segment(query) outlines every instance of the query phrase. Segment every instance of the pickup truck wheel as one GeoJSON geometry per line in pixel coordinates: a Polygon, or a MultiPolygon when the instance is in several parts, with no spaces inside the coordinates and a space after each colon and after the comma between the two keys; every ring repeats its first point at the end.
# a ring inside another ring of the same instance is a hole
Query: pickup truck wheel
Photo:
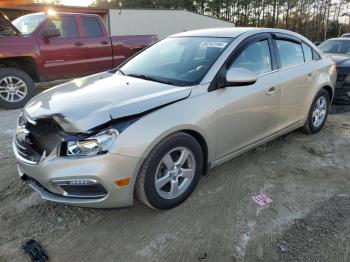
{"type": "Polygon", "coordinates": [[[33,81],[30,76],[26,73],[20,70],[13,68],[2,68],[0,71],[0,106],[6,109],[13,109],[22,108],[35,93],[35,86],[33,81]]]}

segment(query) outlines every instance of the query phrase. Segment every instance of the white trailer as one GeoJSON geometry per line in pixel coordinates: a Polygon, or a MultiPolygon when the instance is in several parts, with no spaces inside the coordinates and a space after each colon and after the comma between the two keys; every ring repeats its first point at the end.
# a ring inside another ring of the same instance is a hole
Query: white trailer
{"type": "Polygon", "coordinates": [[[184,10],[140,9],[110,9],[109,14],[108,21],[106,21],[109,25],[111,35],[156,34],[160,39],[172,34],[191,30],[207,28],[224,27],[233,27],[234,24],[226,21],[184,10]]]}

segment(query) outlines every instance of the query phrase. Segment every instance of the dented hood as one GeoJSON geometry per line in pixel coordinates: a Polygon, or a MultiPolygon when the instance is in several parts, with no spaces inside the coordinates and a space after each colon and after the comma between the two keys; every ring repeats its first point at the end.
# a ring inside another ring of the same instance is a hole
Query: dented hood
{"type": "Polygon", "coordinates": [[[67,132],[71,133],[84,132],[103,124],[111,120],[138,114],[185,98],[189,96],[191,92],[191,87],[179,87],[131,77],[116,74],[108,72],[106,72],[83,78],[76,79],[65,84],[54,87],[41,93],[30,100],[24,109],[25,114],[29,120],[35,121],[39,119],[52,118],[67,132]]]}

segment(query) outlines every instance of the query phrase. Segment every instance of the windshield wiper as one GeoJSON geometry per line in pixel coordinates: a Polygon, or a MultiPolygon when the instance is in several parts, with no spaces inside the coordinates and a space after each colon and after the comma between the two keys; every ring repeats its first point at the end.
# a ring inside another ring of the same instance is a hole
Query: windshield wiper
{"type": "Polygon", "coordinates": [[[126,75],[120,68],[116,68],[116,71],[118,71],[123,75],[125,76],[126,75]]]}
{"type": "Polygon", "coordinates": [[[127,74],[127,76],[138,78],[151,81],[162,83],[164,84],[175,85],[173,82],[169,81],[163,80],[142,74],[136,74],[130,73],[132,74],[127,74]]]}

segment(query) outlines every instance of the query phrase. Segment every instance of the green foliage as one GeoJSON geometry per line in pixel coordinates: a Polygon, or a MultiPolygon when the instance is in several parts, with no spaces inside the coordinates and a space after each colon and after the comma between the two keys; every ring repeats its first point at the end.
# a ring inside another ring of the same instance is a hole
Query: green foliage
{"type": "Polygon", "coordinates": [[[335,37],[342,33],[350,31],[350,18],[349,14],[350,6],[350,0],[250,0],[96,0],[91,6],[107,8],[120,8],[118,3],[122,2],[122,8],[183,9],[208,15],[229,21],[234,22],[236,26],[271,27],[286,28],[298,32],[315,41],[331,37],[335,37]]]}

